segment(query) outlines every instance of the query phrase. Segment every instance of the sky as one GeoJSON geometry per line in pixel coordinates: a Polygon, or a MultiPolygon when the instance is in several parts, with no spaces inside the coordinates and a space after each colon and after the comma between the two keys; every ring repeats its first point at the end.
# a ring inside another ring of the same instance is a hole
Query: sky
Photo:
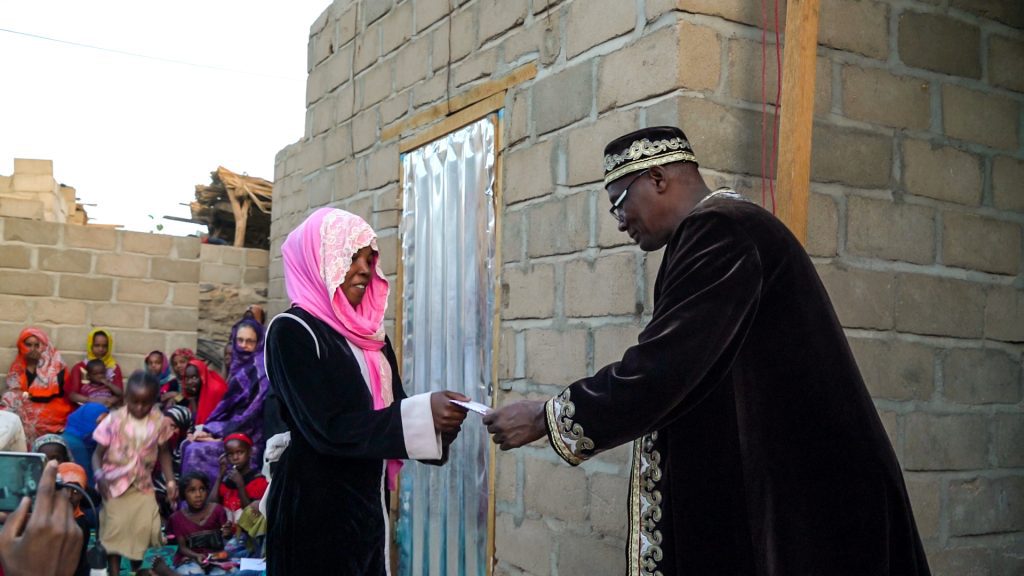
{"type": "Polygon", "coordinates": [[[331,0],[180,0],[170,3],[147,0],[0,0],[0,105],[0,175],[13,173],[13,158],[53,159],[55,180],[75,188],[92,221],[140,231],[154,231],[160,223],[165,234],[188,235],[203,227],[165,220],[164,215],[188,218],[196,184],[210,184],[209,173],[221,165],[231,170],[273,181],[274,157],[280,149],[302,137],[304,129],[307,40],[310,26],[331,0]],[[24,33],[103,48],[99,50],[31,37],[24,33]]]}

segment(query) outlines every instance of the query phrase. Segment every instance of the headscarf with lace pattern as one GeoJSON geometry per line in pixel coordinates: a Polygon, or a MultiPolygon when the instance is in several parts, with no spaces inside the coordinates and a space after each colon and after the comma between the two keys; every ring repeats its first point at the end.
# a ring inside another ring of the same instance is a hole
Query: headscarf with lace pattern
{"type": "MultiPolygon", "coordinates": [[[[390,286],[377,262],[360,304],[354,308],[340,288],[356,253],[367,246],[377,252],[376,232],[361,217],[340,209],[322,208],[312,214],[288,235],[281,248],[287,292],[292,302],[330,326],[363,352],[370,379],[369,385],[375,411],[385,408],[393,403],[392,376],[390,365],[384,355],[385,333],[383,323],[390,286]]],[[[390,460],[387,467],[388,485],[393,490],[402,462],[390,460]]]]}

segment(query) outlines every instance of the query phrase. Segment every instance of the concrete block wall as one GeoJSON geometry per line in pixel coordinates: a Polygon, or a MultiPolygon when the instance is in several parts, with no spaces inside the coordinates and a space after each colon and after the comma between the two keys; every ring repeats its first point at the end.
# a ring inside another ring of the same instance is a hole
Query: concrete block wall
{"type": "Polygon", "coordinates": [[[168,236],[115,230],[110,228],[53,223],[15,218],[0,218],[0,358],[0,365],[5,371],[16,355],[18,334],[25,326],[38,326],[46,331],[69,366],[85,357],[86,335],[94,327],[109,327],[115,342],[114,354],[126,372],[142,367],[144,355],[155,349],[166,350],[195,346],[198,311],[198,283],[200,272],[200,244],[197,238],[168,236]]]}
{"type": "Polygon", "coordinates": [[[248,306],[255,304],[262,305],[266,304],[268,275],[269,254],[266,250],[207,244],[202,244],[200,250],[200,265],[198,291],[199,322],[197,334],[198,338],[224,344],[230,339],[230,328],[242,317],[248,306]]]}
{"type": "MultiPolygon", "coordinates": [[[[688,133],[711,186],[731,186],[761,202],[761,41],[767,35],[769,119],[775,94],[774,30],[761,31],[759,3],[697,0],[337,0],[310,27],[306,136],[277,154],[269,291],[272,312],[286,307],[279,247],[286,234],[316,206],[340,206],[364,216],[381,233],[384,266],[394,275],[398,216],[398,141],[380,139],[383,129],[529,61],[538,65],[537,78],[508,89],[502,128],[504,149],[501,335],[499,345],[500,404],[520,398],[543,398],[620,356],[649,317],[660,253],[643,254],[615,229],[601,185],[601,148],[611,138],[641,125],[678,124],[688,133]]],[[[1019,573],[1024,555],[1024,497],[1021,344],[1024,340],[1024,279],[1021,275],[1024,157],[1021,140],[1024,14],[1013,0],[823,0],[819,38],[808,250],[817,262],[905,470],[918,522],[935,574],[1019,573]]],[[[560,463],[546,444],[497,456],[497,541],[498,574],[621,574],[629,450],[621,447],[574,470],[560,463]]]]}

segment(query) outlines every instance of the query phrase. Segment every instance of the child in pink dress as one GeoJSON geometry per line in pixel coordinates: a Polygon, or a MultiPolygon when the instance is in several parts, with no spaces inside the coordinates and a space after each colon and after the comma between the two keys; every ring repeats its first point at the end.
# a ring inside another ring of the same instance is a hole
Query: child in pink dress
{"type": "Polygon", "coordinates": [[[174,429],[157,407],[159,384],[157,378],[139,369],[130,376],[125,392],[125,406],[111,412],[97,427],[93,434],[97,447],[93,455],[93,466],[96,471],[97,485],[104,501],[100,524],[101,532],[100,539],[107,549],[110,574],[119,574],[120,557],[124,556],[131,560],[133,570],[137,571],[148,547],[161,545],[161,523],[152,481],[152,471],[158,460],[166,478],[172,478],[167,483],[167,495],[173,502],[177,492],[177,485],[174,480],[171,457],[167,443],[174,429]]]}

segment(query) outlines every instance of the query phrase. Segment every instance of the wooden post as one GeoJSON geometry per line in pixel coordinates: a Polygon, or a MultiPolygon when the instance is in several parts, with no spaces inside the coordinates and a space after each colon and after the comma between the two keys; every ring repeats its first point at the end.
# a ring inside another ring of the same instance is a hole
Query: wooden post
{"type": "Polygon", "coordinates": [[[812,141],[816,63],[816,53],[820,5],[818,0],[789,0],[787,6],[780,113],[779,154],[777,162],[777,192],[779,197],[778,216],[802,243],[806,243],[810,168],[812,141]]]}

